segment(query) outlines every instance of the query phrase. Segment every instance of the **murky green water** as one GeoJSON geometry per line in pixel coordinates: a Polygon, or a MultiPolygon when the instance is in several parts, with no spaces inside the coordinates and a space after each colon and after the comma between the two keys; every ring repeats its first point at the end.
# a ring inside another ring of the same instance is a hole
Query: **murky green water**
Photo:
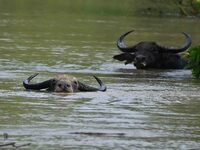
{"type": "MultiPolygon", "coordinates": [[[[49,0],[47,4],[43,1],[6,1],[0,0],[0,134],[9,133],[9,141],[15,141],[19,144],[31,142],[31,146],[25,148],[30,149],[92,149],[172,149],[198,149],[200,145],[200,82],[192,77],[190,70],[137,70],[131,65],[126,66],[112,59],[113,54],[120,53],[115,44],[117,37],[126,30],[135,29],[135,33],[127,37],[127,45],[142,40],[151,40],[170,45],[179,45],[183,43],[182,31],[188,32],[193,38],[194,45],[200,42],[200,20],[192,18],[167,18],[131,17],[130,11],[133,6],[127,3],[121,4],[110,1],[82,1],[72,2],[61,0],[57,2],[49,0]],[[36,72],[41,73],[34,81],[41,81],[51,78],[57,73],[70,73],[86,83],[97,84],[91,75],[97,75],[105,82],[108,88],[107,92],[85,93],[77,93],[69,95],[61,95],[53,93],[37,92],[31,92],[25,91],[22,85],[22,80],[36,72]]],[[[0,140],[3,143],[3,136],[0,140]]]]}

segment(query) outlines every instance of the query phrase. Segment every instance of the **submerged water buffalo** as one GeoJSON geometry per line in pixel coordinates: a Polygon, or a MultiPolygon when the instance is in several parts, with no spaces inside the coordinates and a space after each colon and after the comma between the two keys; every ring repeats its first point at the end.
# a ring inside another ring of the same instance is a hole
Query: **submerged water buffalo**
{"type": "Polygon", "coordinates": [[[120,61],[125,61],[125,64],[133,63],[136,68],[139,69],[146,69],[150,68],[159,69],[183,69],[187,63],[187,61],[182,59],[178,53],[182,52],[189,48],[192,42],[191,36],[183,32],[183,36],[184,35],[186,40],[184,44],[180,47],[178,48],[172,47],[168,47],[160,45],[155,42],[146,41],[140,42],[137,44],[133,46],[127,47],[125,46],[124,41],[125,36],[134,31],[132,30],[121,35],[117,41],[117,46],[123,53],[114,56],[113,58],[120,61]]]}
{"type": "Polygon", "coordinates": [[[72,93],[82,91],[86,92],[99,91],[106,91],[106,87],[105,85],[98,77],[94,76],[95,80],[96,79],[100,86],[99,88],[96,88],[85,84],[79,81],[73,76],[68,75],[64,74],[59,74],[57,75],[53,78],[39,83],[31,84],[30,83],[31,80],[38,75],[38,73],[33,75],[32,75],[23,81],[23,86],[27,89],[32,90],[36,90],[47,89],[48,91],[55,92],[61,92],[72,93]]]}

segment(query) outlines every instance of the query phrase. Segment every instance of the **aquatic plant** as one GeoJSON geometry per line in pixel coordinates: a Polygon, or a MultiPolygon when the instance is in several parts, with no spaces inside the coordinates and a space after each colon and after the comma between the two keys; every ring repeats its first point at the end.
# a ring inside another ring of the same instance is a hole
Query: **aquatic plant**
{"type": "Polygon", "coordinates": [[[200,78],[200,45],[198,46],[192,47],[188,50],[189,54],[189,68],[193,69],[192,70],[192,73],[194,77],[199,78],[200,78]]]}

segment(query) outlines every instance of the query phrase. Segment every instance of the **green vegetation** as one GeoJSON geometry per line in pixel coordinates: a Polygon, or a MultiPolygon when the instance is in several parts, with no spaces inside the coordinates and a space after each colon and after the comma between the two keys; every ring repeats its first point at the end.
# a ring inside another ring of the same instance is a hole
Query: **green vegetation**
{"type": "Polygon", "coordinates": [[[122,3],[121,1],[117,0],[100,0],[102,1],[96,0],[74,0],[76,1],[57,0],[55,3],[55,0],[29,0],[27,3],[27,0],[16,0],[10,1],[0,0],[0,5],[1,6],[0,12],[4,12],[6,11],[15,13],[19,15],[21,12],[26,11],[31,14],[36,10],[40,10],[45,13],[48,12],[57,13],[58,10],[65,12],[68,14],[79,13],[80,15],[83,13],[97,15],[106,15],[106,16],[110,15],[119,16],[123,15],[127,16],[140,15],[166,16],[170,15],[171,16],[200,16],[200,0],[143,0],[127,0],[122,3]]]}
{"type": "Polygon", "coordinates": [[[176,3],[180,11],[181,16],[182,15],[189,16],[198,16],[200,13],[200,0],[175,0],[176,3]]]}
{"type": "Polygon", "coordinates": [[[195,13],[200,13],[200,0],[193,0],[192,7],[193,5],[193,9],[197,12],[195,13]]]}
{"type": "Polygon", "coordinates": [[[194,75],[196,78],[200,78],[200,45],[198,46],[196,46],[189,49],[189,66],[192,70],[193,77],[194,75]]]}

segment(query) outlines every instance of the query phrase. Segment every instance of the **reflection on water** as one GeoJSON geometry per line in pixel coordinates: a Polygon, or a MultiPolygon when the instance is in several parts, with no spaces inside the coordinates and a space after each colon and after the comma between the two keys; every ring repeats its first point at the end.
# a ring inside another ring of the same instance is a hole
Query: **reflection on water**
{"type": "MultiPolygon", "coordinates": [[[[184,39],[179,32],[185,31],[191,34],[193,38],[194,44],[198,43],[200,32],[198,28],[200,23],[199,21],[194,19],[164,18],[126,17],[112,14],[107,16],[101,15],[94,15],[87,13],[82,15],[63,10],[57,11],[48,8],[44,13],[41,8],[28,10],[21,9],[16,13],[6,7],[0,12],[0,134],[8,133],[10,141],[29,143],[31,149],[96,149],[192,149],[196,149],[200,148],[199,139],[200,124],[199,115],[200,82],[192,78],[190,70],[137,70],[131,65],[125,65],[112,59],[113,55],[119,53],[115,45],[115,42],[118,36],[125,31],[134,28],[136,31],[127,38],[127,44],[131,44],[143,40],[153,40],[170,45],[180,45],[184,39]],[[25,91],[22,85],[22,80],[36,72],[41,73],[34,81],[42,81],[51,78],[57,73],[70,73],[86,83],[96,85],[96,81],[92,77],[94,74],[100,77],[106,84],[108,88],[107,92],[99,92],[77,93],[66,95],[44,92],[25,91]]],[[[26,7],[21,4],[22,8],[26,7]]]]}

